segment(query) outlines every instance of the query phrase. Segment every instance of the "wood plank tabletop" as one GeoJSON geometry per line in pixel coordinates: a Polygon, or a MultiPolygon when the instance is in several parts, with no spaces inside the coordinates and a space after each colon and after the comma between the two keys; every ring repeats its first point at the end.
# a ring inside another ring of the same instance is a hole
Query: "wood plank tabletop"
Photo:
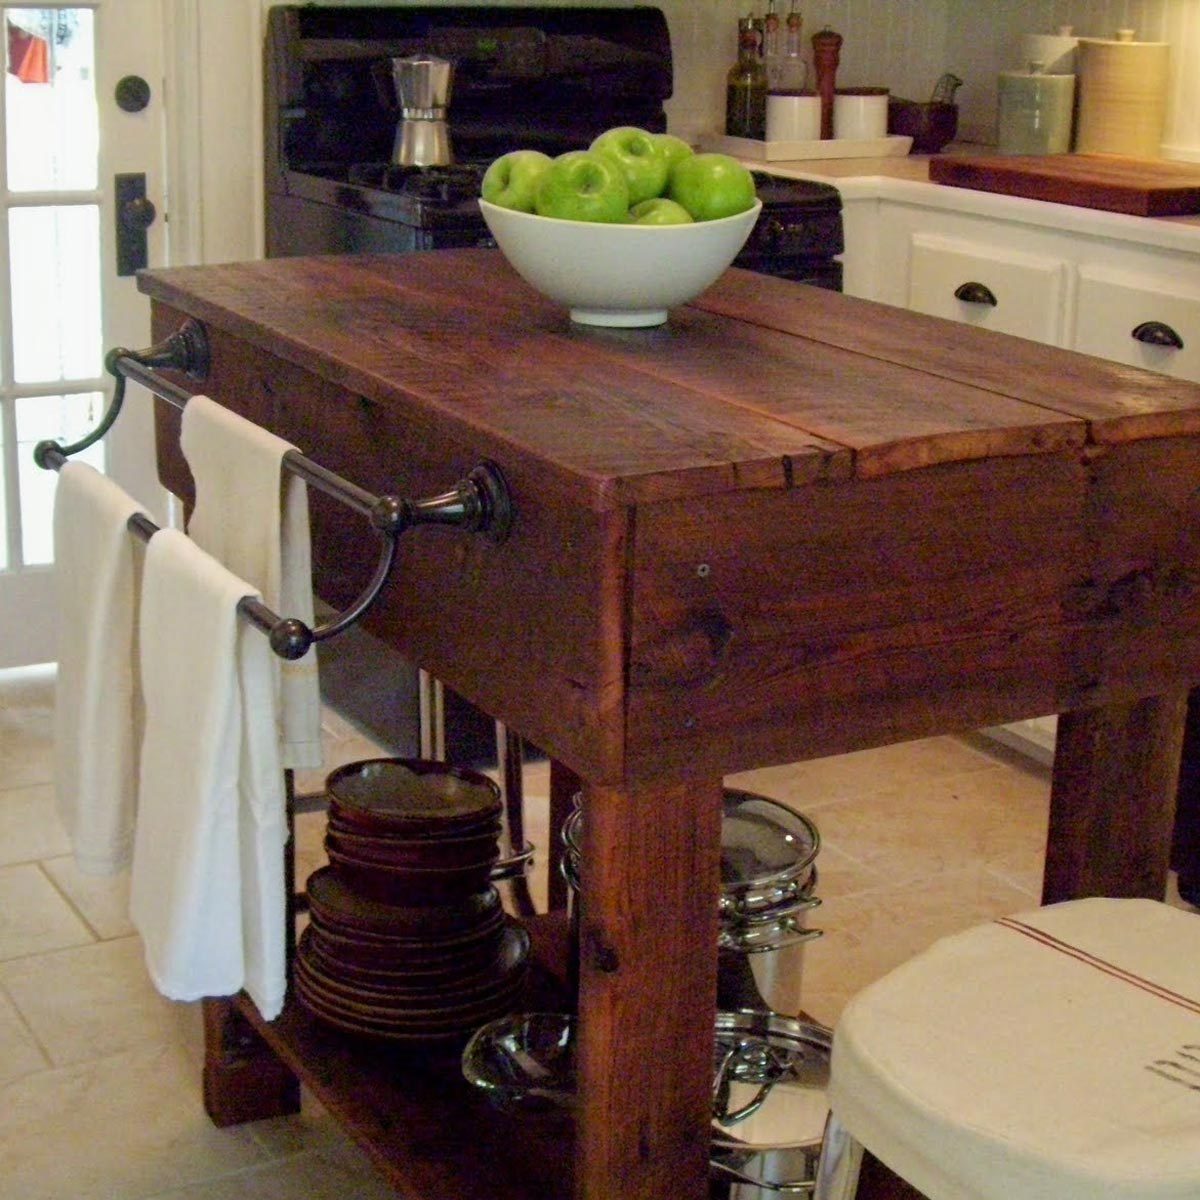
{"type": "Polygon", "coordinates": [[[520,280],[496,250],[461,250],[411,254],[300,258],[142,272],[141,290],[367,399],[392,406],[402,418],[447,421],[475,443],[531,457],[595,508],[749,488],[785,488],[834,479],[878,477],[939,463],[1056,452],[1085,445],[1200,432],[1200,387],[1073,353],[739,270],[731,270],[696,302],[673,312],[667,324],[647,330],[613,330],[579,326],[520,280]]]}

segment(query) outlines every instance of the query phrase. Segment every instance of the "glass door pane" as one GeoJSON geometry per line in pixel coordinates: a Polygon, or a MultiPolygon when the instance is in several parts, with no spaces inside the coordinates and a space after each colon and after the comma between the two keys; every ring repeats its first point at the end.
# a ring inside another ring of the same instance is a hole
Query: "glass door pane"
{"type": "Polygon", "coordinates": [[[100,303],[99,211],[97,204],[72,206],[14,208],[9,212],[10,272],[13,303],[13,374],[16,385],[94,378],[99,374],[102,358],[100,303]]]}
{"type": "MultiPolygon", "coordinates": [[[[4,569],[11,573],[45,566],[52,561],[51,517],[54,477],[26,462],[33,444],[42,437],[76,438],[86,431],[85,419],[103,410],[102,359],[100,196],[98,189],[98,110],[95,85],[94,13],[90,7],[0,6],[6,31],[0,200],[6,210],[0,235],[0,278],[6,284],[0,332],[0,427],[4,434],[0,457],[0,491],[4,498],[4,569]]],[[[90,458],[103,469],[103,449],[90,458]]]]}
{"type": "Polygon", "coordinates": [[[97,187],[98,118],[94,82],[94,20],[90,9],[7,8],[5,12],[8,52],[6,80],[6,132],[8,187],[14,191],[77,190],[97,187]]]}

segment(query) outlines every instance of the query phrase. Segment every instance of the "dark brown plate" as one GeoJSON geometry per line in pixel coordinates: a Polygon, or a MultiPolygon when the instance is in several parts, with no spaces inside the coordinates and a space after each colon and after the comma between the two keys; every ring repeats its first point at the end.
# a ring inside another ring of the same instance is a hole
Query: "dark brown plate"
{"type": "Polygon", "coordinates": [[[505,1012],[524,987],[526,971],[524,963],[505,980],[505,985],[482,997],[463,1003],[433,1003],[407,1004],[397,1000],[387,1003],[370,998],[334,991],[319,978],[315,978],[301,959],[295,963],[294,982],[297,988],[327,1009],[382,1025],[411,1026],[425,1028],[455,1027],[485,1019],[484,1014],[498,1010],[505,1012]]]}
{"type": "MultiPolygon", "coordinates": [[[[438,1042],[464,1042],[474,1030],[488,1021],[475,1021],[443,1028],[403,1028],[388,1024],[382,1025],[351,1016],[334,1008],[328,1008],[317,999],[298,988],[295,994],[315,1018],[340,1031],[369,1038],[413,1045],[438,1042]]],[[[502,1009],[488,1019],[495,1019],[510,1010],[502,1009]]]]}
{"type": "Polygon", "coordinates": [[[343,824],[329,823],[326,835],[346,852],[365,859],[403,866],[434,868],[451,867],[493,858],[499,854],[499,824],[492,823],[481,831],[467,836],[448,838],[411,839],[364,835],[343,824]]]}
{"type": "Polygon", "coordinates": [[[336,927],[353,932],[359,931],[390,939],[411,939],[424,941],[470,934],[500,908],[500,898],[495,888],[488,885],[449,904],[390,904],[363,895],[330,867],[321,867],[309,876],[306,887],[310,908],[336,927]]]}
{"type": "Polygon", "coordinates": [[[315,943],[324,958],[331,961],[334,968],[362,969],[392,973],[403,972],[452,978],[484,969],[497,953],[503,937],[503,920],[474,940],[447,945],[436,943],[425,945],[399,944],[382,945],[375,942],[358,941],[327,929],[314,919],[310,923],[315,943]]]}
{"type": "Polygon", "coordinates": [[[504,914],[502,908],[484,917],[475,928],[451,936],[435,930],[425,935],[395,936],[350,928],[339,923],[329,921],[323,913],[317,910],[310,910],[310,924],[319,927],[325,933],[355,947],[385,954],[394,952],[403,955],[434,957],[453,954],[489,940],[498,941],[503,926],[504,914]]]}
{"type": "Polygon", "coordinates": [[[371,981],[359,979],[323,958],[318,945],[315,951],[310,931],[301,934],[296,955],[313,981],[338,994],[384,1004],[395,1001],[409,1007],[418,1006],[427,1001],[437,1008],[460,1001],[464,1003],[504,989],[513,973],[527,961],[530,945],[528,933],[519,925],[511,922],[505,930],[497,952],[485,967],[455,980],[435,979],[399,972],[371,981]]]}
{"type": "Polygon", "coordinates": [[[486,938],[463,947],[451,947],[448,951],[425,956],[420,954],[398,957],[381,954],[377,947],[364,947],[351,942],[347,953],[347,943],[319,927],[310,924],[307,931],[306,952],[311,962],[336,977],[384,988],[407,980],[411,986],[433,986],[463,982],[488,974],[504,945],[505,930],[500,928],[486,938]]]}
{"type": "Polygon", "coordinates": [[[331,808],[340,819],[366,827],[365,831],[376,828],[422,836],[445,834],[456,827],[498,817],[503,808],[499,786],[486,775],[447,763],[420,759],[380,758],[348,764],[332,772],[325,781],[331,808]]]}
{"type": "Polygon", "coordinates": [[[495,859],[456,868],[424,869],[387,865],[363,860],[340,852],[328,838],[325,853],[336,874],[361,896],[384,904],[420,907],[431,907],[452,905],[480,891],[488,885],[495,859]]]}

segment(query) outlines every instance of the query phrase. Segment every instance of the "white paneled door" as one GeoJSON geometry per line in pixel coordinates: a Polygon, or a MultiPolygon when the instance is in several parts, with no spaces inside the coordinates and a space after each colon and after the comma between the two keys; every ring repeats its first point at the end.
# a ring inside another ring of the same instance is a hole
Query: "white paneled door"
{"type": "MultiPolygon", "coordinates": [[[[144,348],[149,338],[148,306],[131,275],[118,276],[114,177],[145,174],[146,194],[158,214],[146,232],[148,262],[161,263],[165,244],[161,0],[98,0],[46,6],[0,4],[6,35],[4,88],[0,93],[0,647],[0,668],[53,660],[55,640],[51,516],[56,475],[33,464],[32,447],[43,438],[75,442],[100,420],[110,397],[112,380],[103,374],[104,353],[113,346],[144,348]]],[[[80,456],[114,477],[157,517],[161,517],[162,495],[154,480],[150,399],[143,390],[131,385],[123,413],[106,438],[80,456]]]]}

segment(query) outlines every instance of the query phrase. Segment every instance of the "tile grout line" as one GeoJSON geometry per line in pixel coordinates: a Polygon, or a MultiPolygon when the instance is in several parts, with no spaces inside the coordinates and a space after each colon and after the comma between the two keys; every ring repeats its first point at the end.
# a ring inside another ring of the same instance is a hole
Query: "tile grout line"
{"type": "Polygon", "coordinates": [[[98,944],[107,941],[79,907],[58,883],[51,873],[45,868],[45,860],[35,860],[36,867],[55,892],[81,922],[92,937],[92,944],[98,944]]]}
{"type": "MultiPolygon", "coordinates": [[[[16,999],[0,977],[0,992],[6,999],[19,1024],[28,1036],[31,1042],[43,1060],[43,1070],[50,1070],[56,1067],[48,1048],[39,1037],[22,1010],[16,999]]],[[[35,1074],[38,1072],[32,1071],[25,1074],[35,1074]]],[[[18,959],[5,961],[22,961],[18,959]]],[[[26,1076],[19,1076],[15,1078],[23,1078],[26,1076]]]]}

